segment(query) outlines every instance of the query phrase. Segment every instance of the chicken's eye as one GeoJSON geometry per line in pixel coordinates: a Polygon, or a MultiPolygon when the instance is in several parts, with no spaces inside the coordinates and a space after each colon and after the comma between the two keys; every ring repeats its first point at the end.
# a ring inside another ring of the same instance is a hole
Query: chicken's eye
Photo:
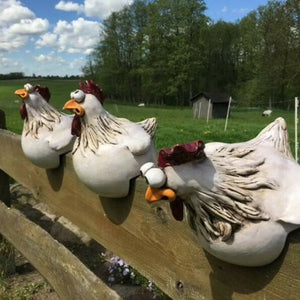
{"type": "Polygon", "coordinates": [[[72,98],[77,102],[79,103],[83,101],[85,97],[85,93],[81,90],[75,90],[75,91],[71,93],[71,98],[72,98]]]}
{"type": "Polygon", "coordinates": [[[149,163],[145,163],[140,169],[141,175],[142,176],[145,178],[148,185],[155,188],[160,188],[165,185],[167,179],[165,174],[162,169],[155,167],[154,168],[154,163],[150,162],[147,162],[149,163]]]}
{"type": "Polygon", "coordinates": [[[33,92],[34,89],[32,85],[28,83],[24,85],[24,89],[29,93],[33,92]]]}

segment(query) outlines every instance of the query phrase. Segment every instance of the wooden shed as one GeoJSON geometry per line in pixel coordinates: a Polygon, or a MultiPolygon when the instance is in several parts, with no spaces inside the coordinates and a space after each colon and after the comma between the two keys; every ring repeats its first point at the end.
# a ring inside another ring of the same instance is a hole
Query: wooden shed
{"type": "Polygon", "coordinates": [[[227,111],[230,98],[231,97],[225,94],[224,94],[204,92],[201,92],[191,98],[190,101],[192,102],[193,106],[193,110],[194,118],[198,119],[199,118],[207,119],[207,114],[209,119],[214,118],[226,118],[227,111]]]}

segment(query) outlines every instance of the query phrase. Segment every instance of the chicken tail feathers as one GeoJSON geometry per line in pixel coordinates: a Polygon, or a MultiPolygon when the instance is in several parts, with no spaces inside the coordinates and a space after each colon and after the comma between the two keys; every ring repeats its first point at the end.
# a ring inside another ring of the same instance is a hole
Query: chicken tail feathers
{"type": "Polygon", "coordinates": [[[293,160],[293,156],[290,148],[288,135],[286,122],[283,118],[279,117],[275,121],[271,123],[260,132],[257,137],[250,141],[253,146],[260,144],[265,144],[269,145],[273,147],[280,152],[285,156],[288,158],[292,158],[293,160]]]}
{"type": "Polygon", "coordinates": [[[156,118],[148,118],[140,122],[138,122],[142,127],[151,137],[152,139],[155,135],[155,134],[157,126],[157,122],[156,118]]]}

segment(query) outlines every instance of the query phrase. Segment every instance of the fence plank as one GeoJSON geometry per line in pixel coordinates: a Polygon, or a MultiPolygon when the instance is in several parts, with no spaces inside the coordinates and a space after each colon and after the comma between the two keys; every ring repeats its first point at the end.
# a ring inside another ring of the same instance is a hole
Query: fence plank
{"type": "Polygon", "coordinates": [[[37,198],[47,203],[58,213],[65,216],[85,231],[105,247],[117,254],[147,277],[155,282],[162,290],[175,299],[254,299],[298,299],[300,292],[300,280],[299,276],[300,260],[300,230],[290,234],[288,242],[284,252],[275,262],[265,267],[255,268],[239,267],[222,262],[202,250],[193,234],[185,222],[178,222],[172,219],[167,203],[151,208],[144,200],[144,193],[146,186],[142,180],[137,180],[135,194],[130,211],[130,202],[105,201],[84,187],[75,175],[72,165],[71,156],[67,155],[60,169],[48,171],[35,167],[24,157],[20,145],[20,137],[6,131],[0,131],[0,167],[12,177],[32,190],[37,198]],[[123,216],[115,224],[109,220],[119,215],[123,216]],[[126,209],[126,213],[120,214],[117,210],[122,211],[126,209]]]}
{"type": "Polygon", "coordinates": [[[7,208],[4,204],[0,202],[0,231],[15,247],[21,251],[24,255],[39,271],[49,282],[53,287],[60,297],[60,299],[72,300],[75,299],[90,300],[105,299],[109,300],[114,299],[121,299],[117,293],[109,288],[68,250],[62,245],[51,237],[47,232],[26,218],[17,210],[7,208]]]}

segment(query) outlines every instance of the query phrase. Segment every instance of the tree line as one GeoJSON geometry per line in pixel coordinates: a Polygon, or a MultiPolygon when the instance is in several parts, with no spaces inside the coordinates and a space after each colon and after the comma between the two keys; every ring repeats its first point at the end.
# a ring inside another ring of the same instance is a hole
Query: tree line
{"type": "Polygon", "coordinates": [[[0,80],[7,80],[26,79],[64,79],[73,80],[77,79],[81,80],[83,78],[79,75],[67,75],[63,76],[55,75],[49,75],[45,76],[37,75],[33,74],[30,76],[25,75],[23,72],[9,72],[11,73],[1,74],[0,75],[0,80]]]}
{"type": "Polygon", "coordinates": [[[121,11],[112,13],[104,22],[104,29],[98,44],[82,69],[86,77],[93,78],[102,86],[107,96],[124,101],[142,101],[148,103],[176,105],[188,105],[191,97],[201,91],[227,93],[241,104],[268,107],[269,103],[280,108],[289,108],[292,98],[300,94],[300,0],[271,1],[234,23],[221,21],[215,22],[205,15],[206,5],[204,0],[136,0],[121,11]]]}

